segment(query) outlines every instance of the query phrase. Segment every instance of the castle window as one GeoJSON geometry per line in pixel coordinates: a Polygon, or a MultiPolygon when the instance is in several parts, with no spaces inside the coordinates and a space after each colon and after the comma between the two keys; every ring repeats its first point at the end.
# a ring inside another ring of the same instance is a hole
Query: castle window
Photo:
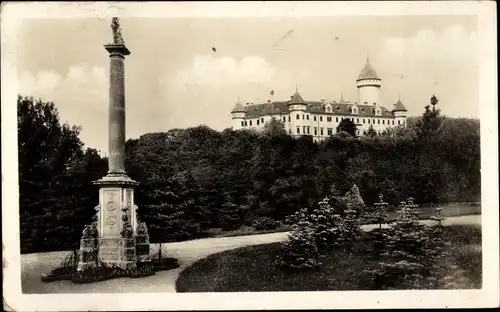
{"type": "Polygon", "coordinates": [[[392,125],[394,125],[394,120],[392,120],[392,125]]]}
{"type": "Polygon", "coordinates": [[[286,117],[283,117],[283,122],[286,122],[286,117]]]}
{"type": "Polygon", "coordinates": [[[363,135],[366,135],[366,131],[363,131],[363,135]]]}
{"type": "Polygon", "coordinates": [[[310,127],[309,126],[305,129],[307,130],[307,134],[310,134],[310,127]]]}
{"type": "Polygon", "coordinates": [[[356,122],[359,124],[359,119],[358,117],[356,122]]]}
{"type": "Polygon", "coordinates": [[[378,124],[380,124],[380,120],[377,120],[378,124]]]}
{"type": "Polygon", "coordinates": [[[291,122],[291,116],[288,116],[288,121],[291,122]]]}
{"type": "Polygon", "coordinates": [[[265,119],[261,118],[261,122],[264,123],[264,120],[265,119]]]}
{"type": "Polygon", "coordinates": [[[353,110],[354,115],[355,114],[359,113],[358,112],[358,111],[355,107],[353,110]]]}
{"type": "Polygon", "coordinates": [[[368,119],[368,124],[370,124],[370,119],[368,119]]]}
{"type": "Polygon", "coordinates": [[[373,119],[372,123],[375,124],[375,119],[373,119]]]}
{"type": "Polygon", "coordinates": [[[296,117],[297,120],[301,119],[300,118],[299,114],[297,114],[296,117]]]}
{"type": "Polygon", "coordinates": [[[309,120],[309,115],[306,115],[306,119],[309,120]]]}
{"type": "Polygon", "coordinates": [[[406,120],[403,120],[403,124],[407,123],[406,122],[406,120]]]}
{"type": "Polygon", "coordinates": [[[242,127],[245,126],[244,121],[242,121],[241,124],[242,127]]]}
{"type": "Polygon", "coordinates": [[[323,117],[321,115],[320,117],[320,121],[323,121],[323,117]]]}
{"type": "Polygon", "coordinates": [[[324,134],[324,129],[322,128],[320,128],[320,135],[323,136],[324,134]]]}
{"type": "Polygon", "coordinates": [[[305,135],[306,131],[306,126],[303,126],[303,132],[305,135]]]}
{"type": "Polygon", "coordinates": [[[305,115],[303,113],[302,115],[302,120],[306,119],[305,118],[305,115]]]}
{"type": "Polygon", "coordinates": [[[338,122],[338,117],[336,117],[336,122],[338,122]]]}
{"type": "Polygon", "coordinates": [[[362,122],[364,125],[365,123],[365,119],[363,117],[362,122]]]}
{"type": "Polygon", "coordinates": [[[251,127],[252,125],[252,121],[250,119],[249,124],[251,127]]]}
{"type": "Polygon", "coordinates": [[[327,117],[327,122],[331,122],[332,121],[332,117],[327,117]]]}
{"type": "Polygon", "coordinates": [[[398,120],[398,125],[400,125],[400,120],[398,120]]]}
{"type": "Polygon", "coordinates": [[[318,133],[316,126],[314,129],[314,135],[317,135],[317,131],[318,133]]]}
{"type": "Polygon", "coordinates": [[[244,122],[245,126],[247,126],[247,121],[244,122]]]}
{"type": "Polygon", "coordinates": [[[385,124],[385,120],[382,120],[382,124],[385,124]]]}
{"type": "Polygon", "coordinates": [[[300,134],[300,127],[297,127],[297,134],[300,134]]]}
{"type": "Polygon", "coordinates": [[[259,120],[257,120],[257,125],[259,125],[259,120]]]}
{"type": "Polygon", "coordinates": [[[334,134],[333,133],[333,129],[332,128],[328,128],[327,130],[327,134],[330,135],[334,134]]]}
{"type": "Polygon", "coordinates": [[[313,116],[313,120],[316,121],[317,117],[315,116],[313,116]]]}

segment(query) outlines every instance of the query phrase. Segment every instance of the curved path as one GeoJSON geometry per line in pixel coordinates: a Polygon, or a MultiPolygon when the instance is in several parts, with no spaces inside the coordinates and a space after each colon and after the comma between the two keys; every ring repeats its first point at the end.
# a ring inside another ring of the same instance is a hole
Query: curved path
{"type": "MultiPolygon", "coordinates": [[[[21,256],[21,264],[22,270],[21,274],[23,293],[28,294],[59,293],[119,293],[128,292],[141,293],[176,292],[175,283],[181,271],[196,261],[211,254],[240,247],[254,245],[284,241],[287,237],[288,232],[231,237],[199,239],[195,240],[164,244],[168,251],[170,256],[178,259],[181,264],[179,268],[173,270],[157,272],[155,275],[138,279],[120,278],[89,284],[74,284],[70,281],[57,281],[49,283],[43,283],[40,279],[42,272],[46,273],[57,266],[62,258],[68,252],[53,252],[34,254],[26,254],[21,256]]],[[[481,215],[469,215],[471,216],[450,217],[445,220],[444,224],[464,224],[481,225],[481,215]]],[[[367,225],[362,228],[366,230],[376,228],[378,225],[367,225]]],[[[434,222],[426,220],[421,222],[428,224],[434,222]]],[[[152,245],[153,251],[158,246],[152,245]]]]}

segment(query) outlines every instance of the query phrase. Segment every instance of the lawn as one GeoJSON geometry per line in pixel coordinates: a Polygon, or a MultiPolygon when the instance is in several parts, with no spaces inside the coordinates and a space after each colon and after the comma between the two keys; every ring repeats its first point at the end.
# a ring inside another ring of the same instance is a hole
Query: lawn
{"type": "MultiPolygon", "coordinates": [[[[286,272],[276,267],[274,263],[281,249],[280,243],[268,244],[241,248],[214,254],[193,264],[181,273],[177,281],[176,286],[178,292],[236,292],[259,291],[291,291],[344,290],[367,290],[361,274],[362,270],[372,268],[378,263],[376,259],[372,261],[366,251],[366,245],[358,244],[353,248],[337,250],[333,253],[321,256],[322,268],[317,270],[298,272],[286,272]]],[[[465,271],[468,278],[472,281],[470,288],[481,288],[481,282],[481,231],[480,227],[454,225],[446,227],[447,237],[452,244],[451,250],[453,261],[449,265],[455,264],[465,271]]]]}

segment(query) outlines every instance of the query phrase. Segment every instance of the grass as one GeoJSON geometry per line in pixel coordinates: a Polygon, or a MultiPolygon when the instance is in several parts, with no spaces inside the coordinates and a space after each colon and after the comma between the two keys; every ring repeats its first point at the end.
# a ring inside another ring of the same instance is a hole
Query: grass
{"type": "MultiPolygon", "coordinates": [[[[280,243],[269,244],[246,247],[214,254],[193,264],[181,273],[177,281],[176,286],[178,292],[236,292],[259,291],[289,291],[366,290],[361,273],[364,269],[370,269],[379,263],[377,259],[371,260],[366,251],[366,245],[358,244],[353,248],[339,249],[332,253],[321,256],[322,267],[316,270],[308,271],[287,272],[276,267],[274,263],[282,247],[280,243]]],[[[467,276],[472,282],[469,288],[481,288],[481,249],[467,248],[467,246],[481,246],[481,231],[480,227],[464,226],[450,226],[446,228],[447,236],[452,245],[452,262],[465,271],[467,276]]]]}

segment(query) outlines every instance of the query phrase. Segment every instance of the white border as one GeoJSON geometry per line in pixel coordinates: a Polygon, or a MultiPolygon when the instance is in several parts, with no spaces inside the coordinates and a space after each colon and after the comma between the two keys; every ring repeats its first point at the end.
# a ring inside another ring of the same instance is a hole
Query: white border
{"type": "Polygon", "coordinates": [[[406,2],[237,2],[160,3],[156,2],[136,3],[3,3],[1,20],[2,60],[1,72],[2,76],[2,211],[4,255],[4,304],[4,308],[19,311],[122,310],[267,309],[375,308],[454,307],[460,308],[498,306],[499,299],[498,204],[498,174],[496,42],[496,2],[483,2],[463,1],[425,2],[414,1],[406,2]],[[238,293],[128,294],[34,295],[23,295],[21,291],[20,270],[17,158],[16,92],[17,88],[16,55],[16,30],[21,18],[109,18],[114,15],[125,17],[208,17],[212,18],[229,17],[254,17],[376,15],[439,15],[462,15],[469,14],[478,16],[478,32],[480,43],[477,47],[480,56],[479,93],[480,100],[483,228],[483,289],[467,291],[374,291],[238,293]]]}

